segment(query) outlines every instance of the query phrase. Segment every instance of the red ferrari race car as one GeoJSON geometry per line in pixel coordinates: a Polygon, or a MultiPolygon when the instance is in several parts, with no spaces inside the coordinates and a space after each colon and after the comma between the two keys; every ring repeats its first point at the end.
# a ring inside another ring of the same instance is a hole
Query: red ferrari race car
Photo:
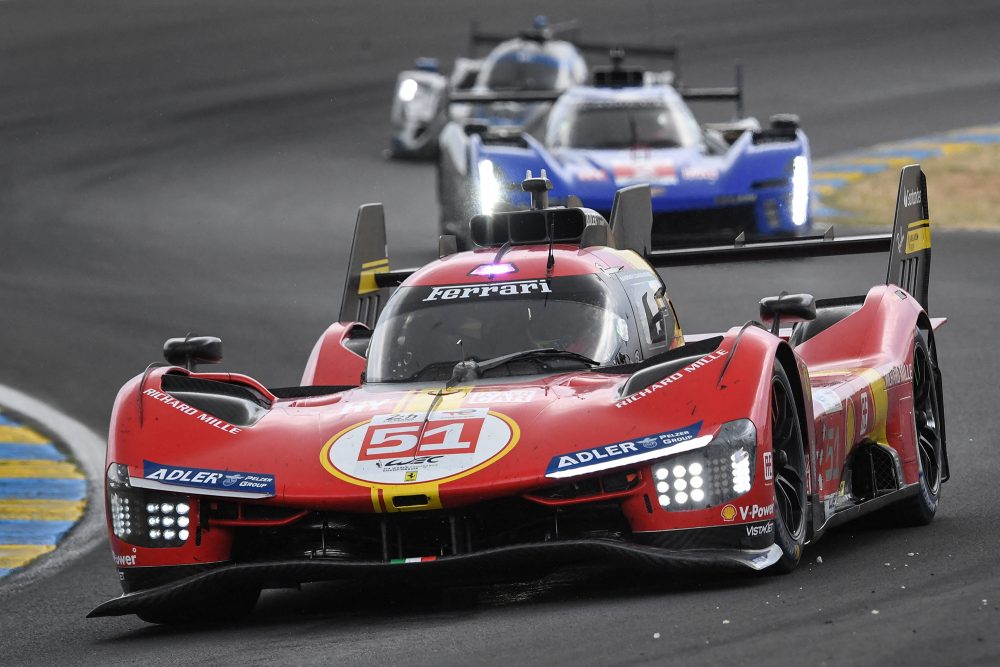
{"type": "Polygon", "coordinates": [[[361,207],[340,319],[317,340],[298,388],[268,388],[244,374],[195,372],[195,365],[220,361],[221,342],[211,337],[171,339],[164,348],[168,364],[155,364],[123,386],[114,409],[107,456],[107,523],[124,594],[97,607],[90,616],[134,614],[154,623],[233,619],[253,608],[261,589],[328,580],[477,581],[566,564],[703,565],[789,572],[799,562],[803,547],[836,524],[885,507],[898,523],[927,524],[936,512],[942,482],[948,477],[941,381],[934,332],[944,320],[927,316],[930,239],[925,178],[916,164],[902,172],[893,234],[840,238],[820,237],[722,247],[650,252],[650,189],[638,185],[619,192],[610,221],[583,207],[547,207],[547,178],[528,178],[521,186],[532,193],[532,210],[477,216],[470,222],[475,251],[455,252],[455,237],[441,237],[439,259],[416,271],[390,271],[381,205],[361,207]],[[818,301],[806,294],[771,296],[760,302],[760,319],[713,335],[684,335],[656,266],[888,251],[888,278],[864,295],[818,301]]]}

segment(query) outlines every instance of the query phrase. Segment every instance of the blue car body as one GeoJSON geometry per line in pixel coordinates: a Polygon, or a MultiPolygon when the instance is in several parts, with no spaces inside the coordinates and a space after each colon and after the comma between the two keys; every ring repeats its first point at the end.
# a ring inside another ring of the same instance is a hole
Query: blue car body
{"type": "Polygon", "coordinates": [[[616,190],[634,184],[649,183],[652,192],[654,245],[712,240],[731,243],[741,232],[746,238],[800,234],[811,227],[808,198],[809,148],[807,137],[794,121],[783,120],[770,129],[751,129],[730,134],[733,143],[724,142],[720,133],[699,126],[680,93],[668,84],[610,88],[578,85],[562,95],[550,113],[545,130],[511,132],[496,128],[472,132],[453,123],[442,132],[439,177],[443,231],[464,237],[464,222],[472,214],[527,207],[530,197],[515,187],[529,170],[536,175],[543,169],[553,185],[549,200],[563,204],[572,195],[609,218],[616,190]]]}

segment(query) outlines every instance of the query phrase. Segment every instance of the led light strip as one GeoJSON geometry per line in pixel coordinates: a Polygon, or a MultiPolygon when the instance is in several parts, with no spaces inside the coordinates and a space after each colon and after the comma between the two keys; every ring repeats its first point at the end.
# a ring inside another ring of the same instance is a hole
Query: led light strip
{"type": "Polygon", "coordinates": [[[710,442],[714,436],[706,435],[679,444],[668,449],[661,449],[612,460],[595,463],[582,467],[575,468],[570,470],[556,471],[547,474],[546,478],[558,479],[572,477],[633,465],[637,463],[654,460],[690,451],[704,447],[710,442]]]}

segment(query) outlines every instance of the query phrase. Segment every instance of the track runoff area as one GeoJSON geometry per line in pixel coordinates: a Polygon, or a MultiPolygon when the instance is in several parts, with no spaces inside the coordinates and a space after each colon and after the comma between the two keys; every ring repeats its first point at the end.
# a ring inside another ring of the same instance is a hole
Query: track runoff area
{"type": "Polygon", "coordinates": [[[87,487],[85,475],[57,441],[42,433],[43,427],[37,428],[27,424],[24,419],[0,406],[0,582],[13,572],[54,550],[65,535],[83,516],[87,501],[87,487]]]}
{"type": "MultiPolygon", "coordinates": [[[[904,165],[923,162],[930,159],[943,158],[961,159],[961,154],[972,149],[1000,144],[1000,124],[965,128],[938,134],[879,145],[814,161],[811,188],[814,216],[823,221],[849,223],[856,212],[851,209],[825,205],[847,187],[865,179],[890,170],[897,173],[904,165]]],[[[940,202],[940,197],[931,197],[940,202]]]]}

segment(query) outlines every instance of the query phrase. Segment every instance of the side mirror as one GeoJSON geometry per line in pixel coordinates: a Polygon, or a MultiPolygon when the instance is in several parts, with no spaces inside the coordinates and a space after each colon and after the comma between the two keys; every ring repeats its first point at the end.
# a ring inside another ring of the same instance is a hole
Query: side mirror
{"type": "Polygon", "coordinates": [[[779,296],[763,298],[760,302],[760,316],[762,323],[771,325],[771,333],[777,335],[782,321],[789,323],[815,320],[816,316],[815,298],[811,294],[784,294],[779,296]]]}
{"type": "Polygon", "coordinates": [[[220,338],[209,336],[189,336],[182,338],[171,338],[164,343],[163,354],[167,362],[176,366],[182,366],[193,372],[197,364],[214,364],[222,362],[222,342],[220,338]]]}

